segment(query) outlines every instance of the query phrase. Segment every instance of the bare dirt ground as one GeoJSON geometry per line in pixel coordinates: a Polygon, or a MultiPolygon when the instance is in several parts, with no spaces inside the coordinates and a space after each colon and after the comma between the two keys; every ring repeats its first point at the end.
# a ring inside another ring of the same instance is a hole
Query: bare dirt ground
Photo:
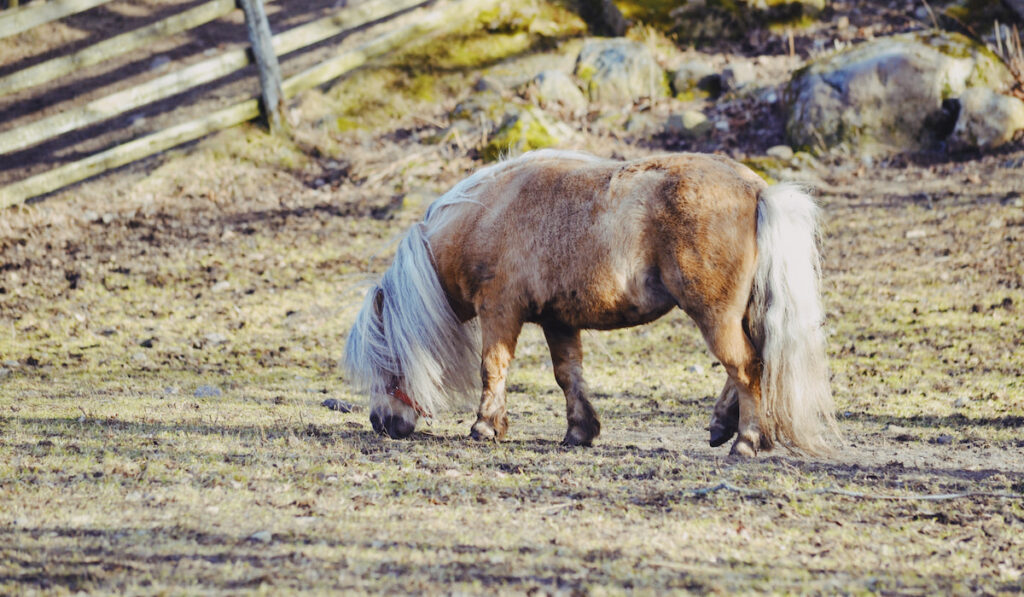
{"type": "MultiPolygon", "coordinates": [[[[510,377],[511,440],[494,446],[467,440],[472,414],[452,414],[424,426],[407,442],[374,435],[361,398],[352,394],[336,364],[367,277],[386,268],[397,236],[421,216],[428,202],[481,164],[471,146],[431,141],[480,74],[514,79],[553,55],[569,52],[583,28],[562,5],[536,2],[370,67],[292,104],[295,140],[280,140],[244,126],[2,214],[0,231],[0,593],[195,593],[368,592],[594,594],[689,592],[863,593],[1021,593],[1024,567],[1024,144],[975,156],[941,151],[872,163],[824,157],[782,174],[813,182],[824,207],[824,271],[831,365],[844,442],[836,457],[816,460],[782,451],[739,462],[706,445],[707,416],[724,376],[688,319],[676,312],[644,328],[586,335],[587,371],[604,432],[592,449],[563,449],[564,408],[539,331],[525,330],[510,377]],[[319,406],[328,397],[355,405],[344,414],[319,406]],[[550,23],[525,34],[521,24],[550,23]]],[[[673,149],[720,151],[745,160],[782,141],[781,112],[739,96],[705,108],[730,118],[731,128],[699,143],[658,136],[641,140],[601,125],[598,113],[579,119],[570,147],[625,159],[673,149]]],[[[858,39],[914,24],[913,12],[879,2],[877,12],[837,2],[822,24],[797,40],[805,58],[818,38],[829,41],[846,15],[858,39]]],[[[780,37],[761,38],[704,49],[732,61],[778,46],[773,63],[788,64],[780,37]]],[[[663,114],[674,103],[637,108],[663,114]]]]}

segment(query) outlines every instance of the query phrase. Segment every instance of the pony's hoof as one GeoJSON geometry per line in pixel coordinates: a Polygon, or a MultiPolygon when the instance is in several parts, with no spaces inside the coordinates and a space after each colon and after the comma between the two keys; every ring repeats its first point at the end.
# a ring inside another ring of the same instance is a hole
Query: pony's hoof
{"type": "Polygon", "coordinates": [[[735,427],[729,428],[714,422],[710,427],[710,436],[709,443],[711,447],[719,447],[725,443],[735,435],[736,429],[735,427]]]}
{"type": "Polygon", "coordinates": [[[709,443],[711,447],[717,447],[722,445],[734,436],[738,430],[739,424],[739,404],[738,399],[734,399],[723,412],[717,404],[709,425],[710,436],[709,443]]]}
{"type": "Polygon", "coordinates": [[[484,422],[477,422],[471,427],[470,438],[477,441],[495,441],[496,437],[494,429],[488,424],[484,422]]]}
{"type": "Polygon", "coordinates": [[[756,447],[748,440],[742,437],[740,437],[735,441],[730,450],[729,457],[752,458],[756,456],[757,452],[756,447]]]}
{"type": "Polygon", "coordinates": [[[561,446],[571,447],[580,446],[589,447],[592,445],[593,437],[587,436],[575,429],[570,429],[566,434],[561,442],[561,446]]]}
{"type": "Polygon", "coordinates": [[[565,435],[561,443],[564,446],[591,446],[593,441],[600,433],[600,422],[595,416],[578,422],[571,422],[565,435]]]}
{"type": "Polygon", "coordinates": [[[508,419],[506,415],[493,422],[483,419],[478,419],[472,427],[470,435],[471,439],[481,441],[500,441],[505,437],[508,427],[508,419]]]}

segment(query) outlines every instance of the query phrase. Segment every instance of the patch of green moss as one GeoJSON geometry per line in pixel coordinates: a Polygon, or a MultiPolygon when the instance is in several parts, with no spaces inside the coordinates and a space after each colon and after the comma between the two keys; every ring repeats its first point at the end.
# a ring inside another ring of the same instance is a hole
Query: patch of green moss
{"type": "Polygon", "coordinates": [[[522,153],[528,151],[552,146],[556,144],[557,140],[540,119],[528,113],[524,113],[506,123],[489,141],[482,151],[482,157],[487,161],[495,161],[506,155],[522,153]]]}
{"type": "Polygon", "coordinates": [[[408,83],[407,92],[409,96],[420,101],[431,102],[435,101],[437,96],[437,85],[435,76],[428,73],[419,73],[408,83]]]}
{"type": "Polygon", "coordinates": [[[585,64],[578,67],[575,74],[578,78],[585,83],[590,83],[597,72],[597,70],[592,64],[585,64]]]}
{"type": "Polygon", "coordinates": [[[352,118],[342,116],[335,119],[336,129],[339,132],[346,132],[360,129],[361,127],[360,123],[356,120],[352,118]]]}
{"type": "Polygon", "coordinates": [[[708,93],[695,87],[676,93],[675,98],[681,101],[686,102],[702,99],[709,97],[708,93]]]}

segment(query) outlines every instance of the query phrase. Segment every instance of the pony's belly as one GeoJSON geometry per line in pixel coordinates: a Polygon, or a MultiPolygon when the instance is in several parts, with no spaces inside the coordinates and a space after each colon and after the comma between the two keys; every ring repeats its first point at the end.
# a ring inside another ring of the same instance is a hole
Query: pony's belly
{"type": "Polygon", "coordinates": [[[648,323],[664,315],[677,305],[674,300],[666,291],[648,288],[648,292],[638,295],[617,294],[613,295],[582,292],[571,292],[557,297],[544,303],[540,309],[531,309],[533,315],[526,320],[542,324],[553,323],[579,329],[594,329],[605,330],[636,326],[648,323]]]}
{"type": "Polygon", "coordinates": [[[572,327],[586,329],[610,330],[646,324],[659,318],[664,315],[674,307],[674,303],[669,302],[657,305],[653,307],[649,306],[644,307],[633,305],[623,308],[581,315],[572,327]]]}

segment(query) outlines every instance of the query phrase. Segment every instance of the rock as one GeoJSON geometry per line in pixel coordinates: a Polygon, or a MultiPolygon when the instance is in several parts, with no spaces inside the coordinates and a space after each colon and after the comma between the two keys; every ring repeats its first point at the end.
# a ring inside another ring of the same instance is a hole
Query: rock
{"type": "Polygon", "coordinates": [[[716,97],[722,93],[722,77],[709,62],[699,59],[693,59],[684,63],[672,73],[672,87],[675,97],[683,101],[711,97],[716,97]]]}
{"type": "Polygon", "coordinates": [[[0,368],[0,380],[1,380],[11,375],[11,369],[7,368],[0,368]]]}
{"type": "Polygon", "coordinates": [[[700,365],[692,365],[688,368],[688,372],[698,374],[703,374],[704,372],[704,368],[700,365]]]}
{"type": "Polygon", "coordinates": [[[323,401],[320,405],[332,410],[344,413],[351,413],[355,405],[335,399],[331,398],[323,401]]]}
{"type": "Polygon", "coordinates": [[[772,147],[771,147],[765,152],[767,156],[773,157],[779,160],[788,162],[794,158],[794,151],[787,145],[777,145],[772,147]]]}
{"type": "Polygon", "coordinates": [[[231,288],[231,283],[225,280],[216,283],[210,288],[211,292],[218,293],[223,292],[231,288]]]}
{"type": "Polygon", "coordinates": [[[587,108],[587,101],[581,90],[569,75],[561,71],[555,70],[545,70],[536,75],[528,85],[527,95],[533,99],[543,108],[550,109],[550,108],[561,109],[575,115],[585,112],[587,108]]]}
{"type": "Polygon", "coordinates": [[[905,238],[909,240],[918,239],[926,237],[930,234],[927,230],[918,228],[909,230],[905,234],[905,238]]]}
{"type": "Polygon", "coordinates": [[[194,397],[199,398],[203,398],[218,397],[222,396],[222,392],[220,388],[210,385],[202,385],[197,388],[194,393],[194,397]]]}
{"type": "Polygon", "coordinates": [[[786,131],[791,146],[818,151],[837,149],[854,154],[875,155],[925,148],[953,131],[949,101],[943,107],[943,101],[955,99],[970,87],[988,87],[997,91],[1006,88],[1013,76],[992,52],[960,34],[940,32],[916,32],[876,39],[822,58],[797,71],[786,89],[787,120],[786,131]]]}
{"type": "Polygon", "coordinates": [[[755,71],[752,63],[744,61],[735,61],[722,71],[721,78],[721,87],[723,92],[736,90],[754,81],[755,79],[755,71]]]}
{"type": "Polygon", "coordinates": [[[264,531],[258,531],[249,536],[248,539],[250,541],[264,543],[268,543],[272,541],[273,536],[270,531],[262,530],[264,531]]]}
{"type": "Polygon", "coordinates": [[[492,91],[485,91],[475,94],[457,104],[449,114],[450,125],[431,139],[432,142],[441,142],[454,141],[461,145],[477,146],[482,139],[491,135],[507,117],[517,113],[522,108],[507,101],[499,93],[492,91]]]}
{"type": "Polygon", "coordinates": [[[591,101],[615,105],[630,105],[636,101],[647,98],[662,97],[670,94],[666,75],[646,46],[638,42],[621,38],[611,39],[590,39],[584,43],[576,62],[575,73],[583,82],[588,96],[591,101]]]}
{"type": "Polygon", "coordinates": [[[491,92],[500,94],[505,92],[507,88],[501,81],[493,77],[485,76],[481,76],[474,85],[473,89],[477,92],[491,92]]]}
{"type": "Polygon", "coordinates": [[[982,87],[972,87],[964,91],[958,98],[960,110],[952,136],[954,142],[972,147],[987,148],[1000,146],[1012,140],[1016,131],[1024,129],[1024,101],[1012,96],[1003,95],[982,87]]]}
{"type": "Polygon", "coordinates": [[[664,131],[669,134],[691,138],[702,136],[711,130],[713,126],[712,122],[699,110],[686,110],[681,113],[670,115],[664,131]]]}
{"type": "Polygon", "coordinates": [[[569,134],[564,125],[560,126],[540,112],[532,109],[521,109],[520,111],[506,118],[499,129],[489,140],[482,150],[482,157],[487,161],[494,161],[509,156],[516,156],[531,150],[554,146],[563,141],[569,134]]]}
{"type": "Polygon", "coordinates": [[[631,112],[624,125],[625,130],[629,133],[641,137],[649,137],[661,132],[662,126],[661,122],[648,112],[631,112]]]}

